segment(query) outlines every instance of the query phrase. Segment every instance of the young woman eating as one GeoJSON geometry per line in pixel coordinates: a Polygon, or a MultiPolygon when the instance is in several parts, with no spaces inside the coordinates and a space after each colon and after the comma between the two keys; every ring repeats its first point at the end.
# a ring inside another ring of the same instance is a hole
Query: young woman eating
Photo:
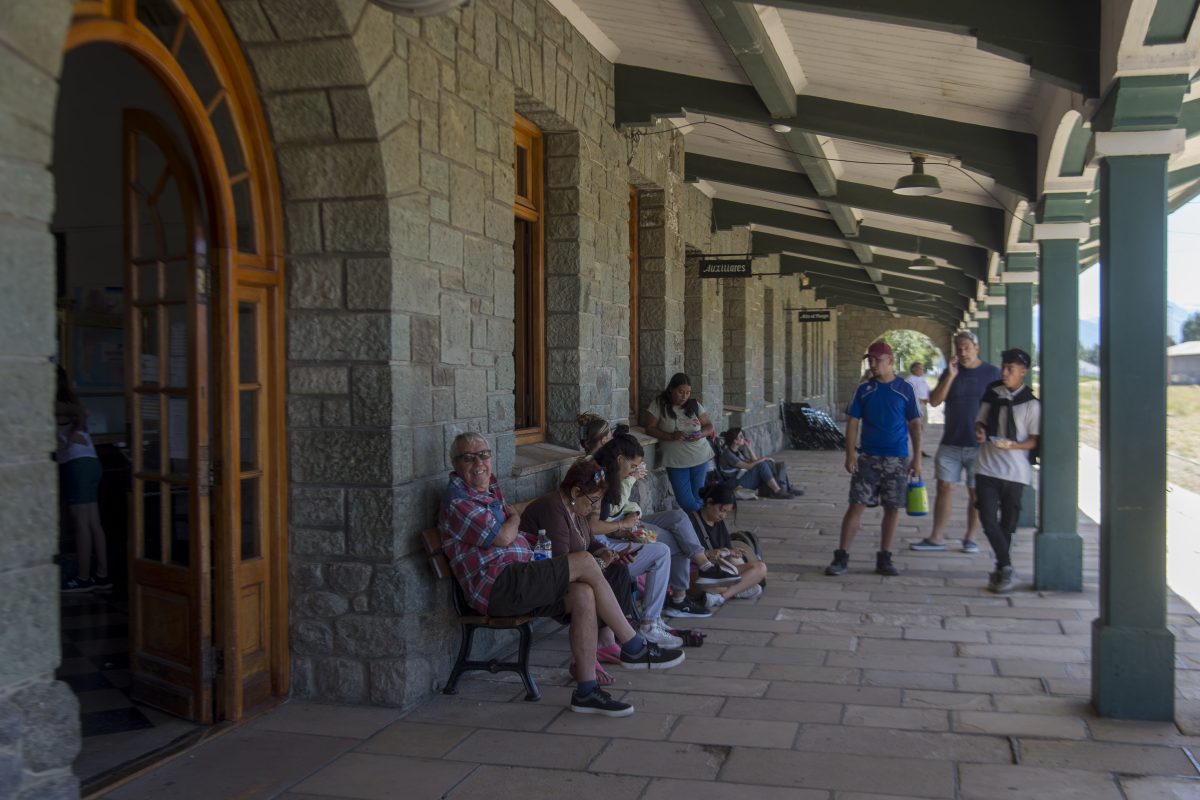
{"type": "Polygon", "coordinates": [[[706,487],[701,493],[704,503],[699,512],[689,515],[699,540],[704,544],[706,556],[712,559],[723,559],[734,563],[739,575],[738,581],[714,590],[709,596],[709,605],[715,609],[730,599],[752,599],[761,595],[763,590],[759,584],[766,578],[767,567],[764,562],[748,558],[746,554],[734,547],[725,520],[726,516],[736,509],[736,499],[732,486],[718,483],[706,487]]]}

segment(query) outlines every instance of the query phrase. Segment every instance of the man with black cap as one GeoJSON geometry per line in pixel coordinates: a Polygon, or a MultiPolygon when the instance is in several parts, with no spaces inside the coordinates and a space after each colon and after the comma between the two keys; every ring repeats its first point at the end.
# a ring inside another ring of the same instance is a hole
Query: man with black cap
{"type": "Polygon", "coordinates": [[[1002,353],[1001,380],[990,384],[984,394],[975,422],[976,440],[980,445],[976,463],[976,503],[983,529],[995,554],[996,570],[989,575],[989,590],[1001,595],[1011,592],[1016,584],[1010,557],[1011,540],[1020,514],[1023,488],[1032,482],[1032,454],[1037,446],[1040,422],[1040,404],[1024,381],[1031,364],[1030,355],[1017,347],[1002,353]]]}
{"type": "Polygon", "coordinates": [[[834,576],[844,574],[848,567],[848,549],[857,531],[865,507],[882,505],[884,509],[880,549],[877,553],[875,573],[892,576],[900,574],[892,562],[891,544],[897,527],[900,507],[905,503],[908,474],[921,475],[921,414],[912,386],[896,375],[892,348],[884,341],[873,342],[864,356],[868,362],[868,379],[859,385],[847,410],[846,450],[845,469],[852,475],[848,508],[842,521],[839,546],[824,574],[834,576]],[[910,436],[914,447],[912,462],[906,465],[910,436]],[[861,429],[861,447],[858,440],[861,429]]]}

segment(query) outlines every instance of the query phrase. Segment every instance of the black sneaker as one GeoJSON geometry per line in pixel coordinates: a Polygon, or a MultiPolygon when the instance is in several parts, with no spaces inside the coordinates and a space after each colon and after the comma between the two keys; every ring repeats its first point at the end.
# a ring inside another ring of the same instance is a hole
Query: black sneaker
{"type": "Polygon", "coordinates": [[[844,574],[848,568],[848,552],[844,550],[839,549],[835,551],[834,558],[830,565],[825,569],[824,574],[830,576],[838,576],[844,574]]]}
{"type": "Polygon", "coordinates": [[[668,617],[701,618],[712,617],[712,611],[700,603],[688,597],[680,601],[676,601],[669,597],[664,604],[663,613],[668,617]]]}
{"type": "Polygon", "coordinates": [[[899,576],[899,571],[892,562],[892,555],[891,551],[884,551],[882,550],[877,552],[875,573],[886,576],[899,576]]]}
{"type": "Polygon", "coordinates": [[[699,585],[730,585],[737,582],[741,579],[736,570],[731,573],[728,569],[718,564],[710,563],[709,566],[699,570],[696,582],[699,585]]]}
{"type": "Polygon", "coordinates": [[[73,577],[64,580],[60,591],[63,593],[80,593],[91,592],[94,587],[94,583],[92,579],[82,579],[78,577],[73,577]]]}
{"type": "Polygon", "coordinates": [[[100,592],[107,592],[113,590],[113,584],[111,578],[107,576],[97,576],[93,578],[93,590],[100,592]]]}
{"type": "Polygon", "coordinates": [[[684,653],[677,649],[664,649],[648,641],[645,647],[639,654],[629,654],[622,648],[620,656],[620,662],[623,667],[634,669],[668,669],[682,663],[685,659],[684,653]]]}
{"type": "Polygon", "coordinates": [[[799,497],[804,496],[805,490],[802,488],[797,488],[793,487],[788,490],[792,497],[799,497]]]}
{"type": "Polygon", "coordinates": [[[635,710],[633,705],[615,700],[606,692],[598,688],[582,698],[577,692],[572,694],[569,707],[574,712],[584,714],[595,714],[612,717],[623,717],[633,714],[635,710]]]}

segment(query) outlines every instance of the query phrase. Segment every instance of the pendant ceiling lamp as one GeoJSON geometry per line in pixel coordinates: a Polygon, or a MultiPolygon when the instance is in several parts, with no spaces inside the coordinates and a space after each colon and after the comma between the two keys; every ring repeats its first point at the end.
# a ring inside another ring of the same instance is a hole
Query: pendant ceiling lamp
{"type": "Polygon", "coordinates": [[[917,239],[917,256],[910,264],[909,268],[914,271],[934,271],[938,269],[937,263],[931,258],[921,254],[920,250],[921,244],[920,236],[917,239]]]}
{"type": "Polygon", "coordinates": [[[913,168],[910,174],[902,176],[896,183],[892,191],[897,194],[908,196],[927,196],[941,193],[942,189],[937,178],[924,172],[925,157],[921,155],[911,154],[913,168]]]}
{"type": "Polygon", "coordinates": [[[419,17],[436,16],[456,9],[465,5],[470,0],[370,0],[376,5],[390,12],[404,16],[419,17]]]}

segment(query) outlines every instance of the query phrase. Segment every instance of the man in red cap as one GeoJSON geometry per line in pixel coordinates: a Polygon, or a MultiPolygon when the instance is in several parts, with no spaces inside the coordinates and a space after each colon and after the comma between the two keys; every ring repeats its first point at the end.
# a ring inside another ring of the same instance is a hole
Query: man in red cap
{"type": "Polygon", "coordinates": [[[848,551],[866,507],[884,506],[881,544],[876,556],[876,573],[887,576],[900,574],[892,562],[891,544],[897,527],[900,506],[905,503],[908,473],[919,477],[921,470],[921,414],[912,386],[896,375],[892,349],[886,342],[876,341],[867,349],[868,379],[859,385],[847,410],[846,450],[845,469],[852,475],[848,508],[842,521],[839,546],[824,574],[834,576],[844,574],[848,567],[848,551]],[[908,464],[908,441],[911,436],[914,449],[912,463],[908,464]]]}

